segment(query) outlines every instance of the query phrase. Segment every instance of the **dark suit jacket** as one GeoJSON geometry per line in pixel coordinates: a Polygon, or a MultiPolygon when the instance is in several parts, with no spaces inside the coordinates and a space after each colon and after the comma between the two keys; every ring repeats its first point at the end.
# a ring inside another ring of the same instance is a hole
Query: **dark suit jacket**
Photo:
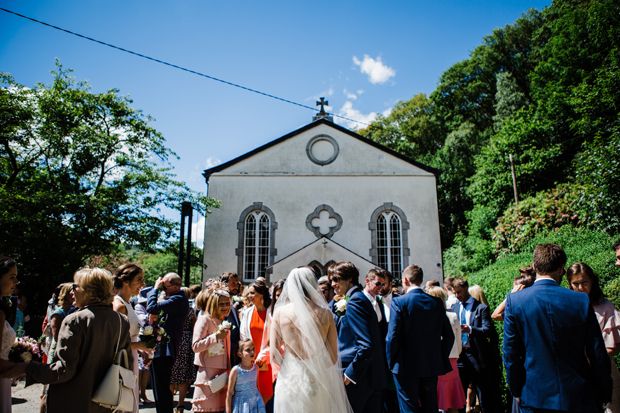
{"type": "Polygon", "coordinates": [[[352,292],[348,301],[345,314],[339,320],[340,327],[338,333],[339,346],[344,374],[354,382],[357,390],[371,392],[375,390],[386,388],[388,384],[387,375],[387,369],[384,348],[384,341],[381,335],[381,327],[372,304],[359,287],[352,292]]]}
{"type": "Polygon", "coordinates": [[[428,295],[421,289],[416,289],[393,299],[390,308],[390,321],[386,341],[386,349],[388,365],[393,373],[411,378],[436,377],[452,371],[449,355],[455,339],[441,299],[428,295]]]}
{"type": "Polygon", "coordinates": [[[164,354],[165,347],[168,346],[171,356],[176,360],[182,338],[183,330],[183,326],[189,310],[189,301],[182,290],[159,303],[158,301],[159,290],[154,289],[147,294],[147,313],[157,315],[161,312],[166,316],[164,327],[170,338],[169,343],[164,339],[160,346],[162,354],[164,354]]]}
{"type": "Polygon", "coordinates": [[[231,365],[233,366],[237,365],[240,361],[237,351],[240,338],[240,322],[239,317],[237,311],[233,306],[226,320],[231,323],[234,327],[230,333],[230,342],[231,346],[230,351],[230,355],[231,365]]]}
{"type": "MultiPolygon", "coordinates": [[[[469,320],[468,320],[471,331],[468,336],[473,360],[470,358],[475,369],[479,372],[484,369],[489,368],[497,369],[500,362],[497,348],[498,340],[488,306],[474,299],[469,320]]],[[[452,311],[460,317],[460,309],[461,303],[457,302],[452,307],[452,311]]]]}
{"type": "Polygon", "coordinates": [[[597,398],[604,402],[610,401],[612,393],[611,367],[598,322],[586,294],[578,293],[562,287],[552,280],[543,279],[534,283],[532,287],[508,295],[505,312],[503,349],[507,380],[513,396],[521,398],[522,406],[533,408],[580,412],[598,412],[597,398]]]}

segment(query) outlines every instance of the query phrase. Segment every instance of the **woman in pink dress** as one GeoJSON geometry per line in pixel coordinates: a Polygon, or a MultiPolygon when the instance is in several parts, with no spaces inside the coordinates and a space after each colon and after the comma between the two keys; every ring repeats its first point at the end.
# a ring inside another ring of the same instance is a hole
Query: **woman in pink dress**
{"type": "Polygon", "coordinates": [[[214,378],[230,370],[230,340],[229,331],[220,326],[231,310],[231,304],[228,292],[212,287],[212,289],[204,290],[197,296],[196,303],[198,310],[202,310],[204,314],[200,315],[195,323],[192,342],[192,350],[196,353],[194,363],[199,367],[196,378],[192,412],[221,412],[225,410],[226,396],[226,387],[216,393],[211,392],[208,382],[214,378]]]}
{"type": "MultiPolygon", "coordinates": [[[[446,314],[450,322],[455,338],[455,340],[450,355],[450,362],[452,367],[452,371],[444,375],[438,377],[437,393],[438,395],[438,405],[439,409],[452,413],[457,413],[459,409],[464,409],[466,402],[466,397],[461,382],[457,365],[457,360],[462,349],[462,343],[460,321],[455,313],[446,311],[446,314]]],[[[439,297],[444,303],[444,307],[447,297],[446,291],[440,287],[432,287],[426,292],[432,296],[439,297]]]]}
{"type": "Polygon", "coordinates": [[[612,356],[620,353],[620,312],[615,308],[614,304],[605,298],[600,286],[598,277],[588,265],[583,263],[575,263],[568,268],[566,275],[567,279],[572,290],[588,294],[591,303],[602,331],[608,354],[611,360],[612,370],[613,390],[612,401],[605,413],[620,413],[620,374],[612,356]]]}

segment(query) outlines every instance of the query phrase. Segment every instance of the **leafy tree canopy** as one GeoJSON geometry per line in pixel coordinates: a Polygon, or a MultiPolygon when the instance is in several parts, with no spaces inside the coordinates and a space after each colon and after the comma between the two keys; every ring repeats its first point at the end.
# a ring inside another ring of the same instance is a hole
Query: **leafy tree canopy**
{"type": "Polygon", "coordinates": [[[44,301],[56,282],[69,280],[73,272],[82,265],[86,257],[109,253],[119,244],[132,245],[148,251],[174,236],[178,224],[162,215],[159,208],[165,207],[180,210],[182,201],[189,201],[201,214],[206,214],[209,207],[217,207],[216,201],[192,191],[182,182],[176,180],[168,160],[177,155],[164,146],[165,138],[149,124],[154,120],[129,105],[133,102],[114,89],[101,93],[91,93],[87,82],[75,80],[57,61],[51,85],[38,84],[31,88],[18,84],[9,74],[0,73],[0,106],[0,197],[4,200],[0,214],[0,251],[17,259],[27,287],[44,293],[44,301]]]}

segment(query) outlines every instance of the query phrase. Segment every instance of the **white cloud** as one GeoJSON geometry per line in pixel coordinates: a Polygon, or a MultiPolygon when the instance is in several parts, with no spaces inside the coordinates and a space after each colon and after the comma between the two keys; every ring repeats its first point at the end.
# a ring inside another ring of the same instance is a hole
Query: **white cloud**
{"type": "Polygon", "coordinates": [[[215,157],[209,157],[206,159],[205,166],[207,169],[210,168],[214,167],[222,163],[223,162],[219,159],[215,157]]]}
{"type": "MultiPolygon", "coordinates": [[[[338,114],[341,116],[358,121],[368,124],[372,122],[377,115],[376,111],[368,114],[364,114],[359,111],[353,107],[353,102],[347,101],[339,111],[338,114]]],[[[358,123],[350,121],[346,121],[348,128],[363,128],[367,126],[358,123]]]]}
{"type": "Polygon", "coordinates": [[[362,89],[358,90],[357,89],[357,94],[360,95],[364,93],[364,90],[360,90],[362,89]]]}
{"type": "Polygon", "coordinates": [[[391,78],[395,76],[395,70],[383,64],[379,55],[376,60],[365,54],[363,59],[361,62],[355,55],[353,58],[354,65],[360,66],[361,72],[367,74],[370,82],[374,84],[383,84],[391,78]]]}
{"type": "Polygon", "coordinates": [[[357,100],[357,95],[348,91],[347,89],[344,89],[343,92],[347,97],[347,99],[357,100]]]}
{"type": "Polygon", "coordinates": [[[385,117],[389,116],[391,113],[393,108],[389,107],[391,108],[389,108],[382,112],[382,115],[385,117]]]}

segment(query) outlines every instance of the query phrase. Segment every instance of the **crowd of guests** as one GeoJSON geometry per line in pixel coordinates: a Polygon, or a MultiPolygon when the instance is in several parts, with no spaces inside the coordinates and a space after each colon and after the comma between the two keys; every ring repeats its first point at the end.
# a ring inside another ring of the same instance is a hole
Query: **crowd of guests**
{"type": "MultiPolygon", "coordinates": [[[[534,251],[532,265],[520,269],[507,298],[492,312],[482,289],[461,278],[424,281],[423,269],[413,264],[406,268],[399,279],[382,269],[370,269],[360,286],[360,271],[349,261],[332,264],[326,276],[317,275],[317,291],[331,310],[348,404],[354,413],[437,412],[502,412],[501,388],[503,363],[513,401],[512,412],[582,411],[587,412],[620,412],[620,375],[612,357],[620,352],[620,312],[605,298],[596,273],[585,263],[571,264],[566,271],[567,256],[556,244],[541,244],[534,251]],[[504,322],[503,352],[493,322],[504,322]],[[570,289],[559,286],[565,274],[570,289]]],[[[129,361],[136,378],[134,413],[147,402],[146,386],[150,378],[158,413],[183,412],[187,394],[193,385],[192,412],[273,413],[280,363],[273,363],[275,353],[284,354],[285,344],[273,345],[274,309],[287,280],[276,280],[271,287],[262,277],[243,287],[236,273],[228,272],[202,286],[183,287],[181,277],[170,272],[149,287],[144,284],[144,272],[137,264],[127,263],[112,273],[99,268],[77,270],[72,283],[60,284],[51,298],[43,326],[45,359],[41,362],[8,363],[8,352],[17,334],[7,318],[12,302],[0,300],[0,413],[11,412],[10,379],[25,377],[26,384],[45,383],[40,410],[50,412],[102,412],[110,410],[92,402],[93,393],[111,365],[117,344],[129,354],[129,361]],[[167,334],[153,350],[140,340],[142,326],[159,318],[167,334]]],[[[0,297],[13,295],[17,286],[17,262],[7,257],[0,257],[0,297]]],[[[620,241],[613,246],[620,267],[620,241]]]]}

